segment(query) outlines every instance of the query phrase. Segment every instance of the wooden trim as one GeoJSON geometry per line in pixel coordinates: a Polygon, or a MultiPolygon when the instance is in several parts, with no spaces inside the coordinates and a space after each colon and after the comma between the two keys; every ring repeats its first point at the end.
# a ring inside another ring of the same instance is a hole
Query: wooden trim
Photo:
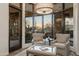
{"type": "Polygon", "coordinates": [[[42,16],[42,31],[44,34],[44,16],[42,16]]]}
{"type": "Polygon", "coordinates": [[[9,47],[9,50],[8,50],[10,54],[10,5],[9,7],[9,45],[8,43],[9,47]]]}
{"type": "Polygon", "coordinates": [[[65,4],[63,2],[62,7],[62,11],[63,9],[62,14],[62,31],[60,32],[64,33],[65,31],[65,15],[64,14],[65,4]]]}
{"type": "Polygon", "coordinates": [[[20,12],[20,33],[21,31],[20,36],[20,48],[22,48],[22,4],[21,2],[20,5],[21,10],[19,10],[20,12]]]}

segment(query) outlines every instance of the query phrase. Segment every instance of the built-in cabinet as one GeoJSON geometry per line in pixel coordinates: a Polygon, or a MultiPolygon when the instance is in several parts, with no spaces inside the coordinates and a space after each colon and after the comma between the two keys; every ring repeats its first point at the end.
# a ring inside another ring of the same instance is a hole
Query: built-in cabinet
{"type": "MultiPolygon", "coordinates": [[[[22,12],[20,8],[16,7],[16,4],[9,4],[9,52],[12,52],[16,50],[21,48],[22,42],[22,17],[21,14],[22,16],[21,12],[22,12]]],[[[19,4],[18,3],[18,5],[19,5],[19,4]]]]}

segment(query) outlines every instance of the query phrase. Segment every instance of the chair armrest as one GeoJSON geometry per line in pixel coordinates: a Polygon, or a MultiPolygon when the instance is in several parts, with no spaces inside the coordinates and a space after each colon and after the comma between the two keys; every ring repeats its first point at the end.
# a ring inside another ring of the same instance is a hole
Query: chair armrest
{"type": "Polygon", "coordinates": [[[55,43],[58,41],[54,40],[51,42],[55,43]]]}
{"type": "Polygon", "coordinates": [[[51,41],[51,44],[58,43],[56,42],[58,41],[55,40],[51,41]]]}
{"type": "Polygon", "coordinates": [[[64,43],[60,43],[55,41],[53,44],[54,46],[61,47],[65,47],[70,43],[68,42],[64,43]]]}
{"type": "Polygon", "coordinates": [[[68,42],[67,40],[66,45],[69,44],[69,40],[68,42]]]}

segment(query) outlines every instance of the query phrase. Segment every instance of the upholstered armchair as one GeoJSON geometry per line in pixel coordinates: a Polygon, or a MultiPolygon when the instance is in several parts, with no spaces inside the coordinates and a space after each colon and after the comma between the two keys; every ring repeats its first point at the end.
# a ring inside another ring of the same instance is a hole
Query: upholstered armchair
{"type": "Polygon", "coordinates": [[[43,38],[44,34],[42,33],[33,33],[33,37],[32,42],[34,44],[43,44],[43,38]]]}
{"type": "Polygon", "coordinates": [[[57,40],[53,41],[53,46],[56,46],[57,48],[57,53],[61,55],[66,55],[64,56],[69,55],[69,48],[70,46],[69,41],[70,35],[68,34],[56,34],[56,39],[57,40]]]}

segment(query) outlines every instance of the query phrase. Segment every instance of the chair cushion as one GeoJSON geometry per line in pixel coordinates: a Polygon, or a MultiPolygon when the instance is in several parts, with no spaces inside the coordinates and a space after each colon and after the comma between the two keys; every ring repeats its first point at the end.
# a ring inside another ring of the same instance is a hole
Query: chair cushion
{"type": "Polygon", "coordinates": [[[66,43],[69,39],[70,35],[68,34],[56,34],[56,41],[62,43],[66,43]]]}
{"type": "Polygon", "coordinates": [[[61,48],[65,47],[65,44],[63,43],[54,43],[54,46],[59,47],[63,47],[61,48]]]}
{"type": "Polygon", "coordinates": [[[43,34],[41,33],[33,33],[33,40],[37,42],[39,41],[43,41],[43,34]]]}

